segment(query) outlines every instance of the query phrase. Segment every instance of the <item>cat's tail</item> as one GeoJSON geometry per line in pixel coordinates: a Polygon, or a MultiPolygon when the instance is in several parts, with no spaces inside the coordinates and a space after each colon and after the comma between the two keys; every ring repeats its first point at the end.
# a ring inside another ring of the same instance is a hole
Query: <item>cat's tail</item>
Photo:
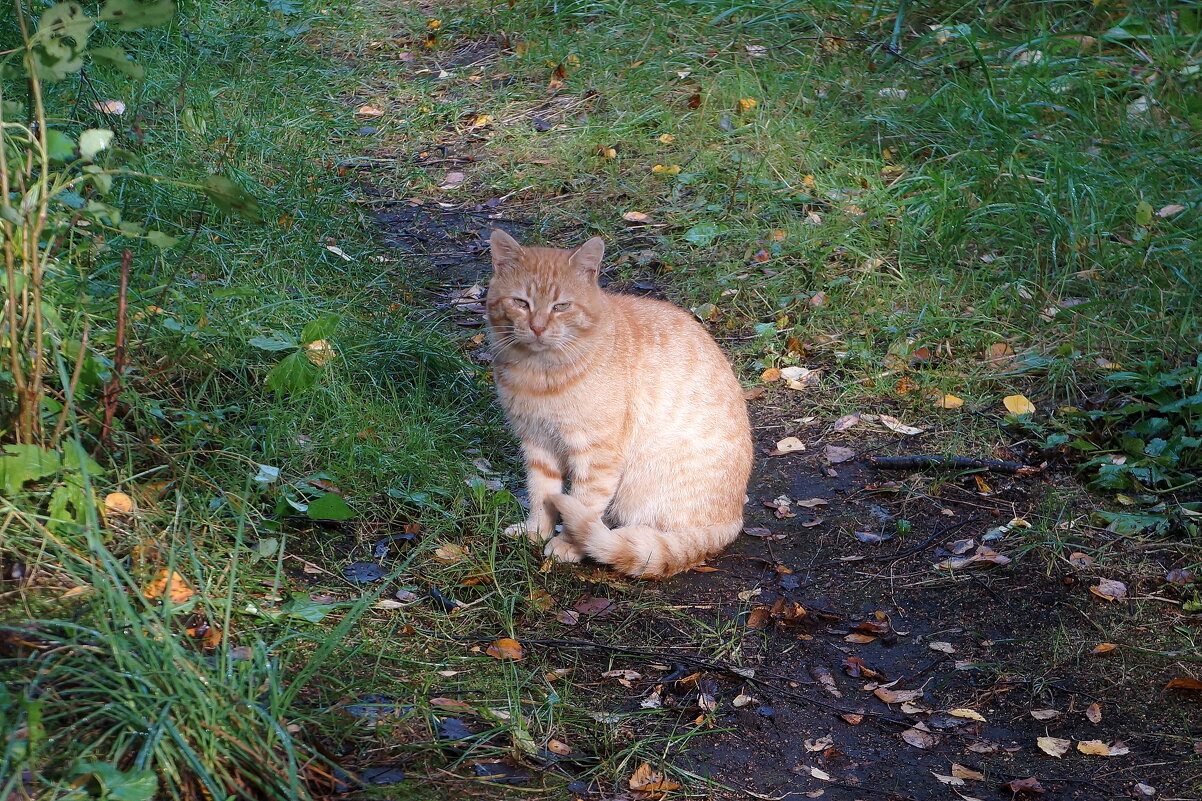
{"type": "Polygon", "coordinates": [[[724,548],[737,537],[742,528],[742,521],[670,531],[638,525],[609,529],[598,516],[568,494],[560,494],[547,499],[559,511],[565,536],[593,560],[611,565],[627,575],[665,578],[693,567],[724,548]]]}

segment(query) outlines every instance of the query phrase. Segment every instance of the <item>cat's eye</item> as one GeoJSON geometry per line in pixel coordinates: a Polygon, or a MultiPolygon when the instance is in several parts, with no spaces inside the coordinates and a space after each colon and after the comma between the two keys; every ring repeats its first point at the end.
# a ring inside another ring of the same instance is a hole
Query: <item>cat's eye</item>
{"type": "Polygon", "coordinates": [[[519,298],[512,298],[512,302],[520,308],[527,309],[529,308],[529,304],[526,300],[519,298]]]}
{"type": "Polygon", "coordinates": [[[571,302],[561,302],[553,305],[552,309],[555,311],[560,312],[567,310],[571,306],[571,302]]]}

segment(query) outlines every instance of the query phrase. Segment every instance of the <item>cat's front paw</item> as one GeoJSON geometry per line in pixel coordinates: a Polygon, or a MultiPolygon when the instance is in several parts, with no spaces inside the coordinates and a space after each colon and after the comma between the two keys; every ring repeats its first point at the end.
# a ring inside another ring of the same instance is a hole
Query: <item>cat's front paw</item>
{"type": "Polygon", "coordinates": [[[582,561],[584,553],[575,545],[562,536],[556,536],[547,541],[544,551],[544,555],[550,557],[559,562],[573,563],[582,561]]]}

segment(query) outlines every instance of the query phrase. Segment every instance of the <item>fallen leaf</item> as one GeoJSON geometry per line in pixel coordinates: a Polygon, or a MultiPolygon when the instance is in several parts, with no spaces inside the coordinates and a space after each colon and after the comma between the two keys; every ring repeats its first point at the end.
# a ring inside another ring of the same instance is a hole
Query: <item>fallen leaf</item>
{"type": "Polygon", "coordinates": [[[1180,213],[1186,209],[1185,205],[1175,204],[1171,204],[1163,207],[1157,211],[1157,216],[1161,218],[1167,218],[1180,213]]]}
{"type": "Polygon", "coordinates": [[[1071,740],[1052,737],[1039,737],[1037,740],[1037,746],[1045,753],[1056,758],[1061,758],[1068,751],[1072,744],[1071,740]]]}
{"type": "Polygon", "coordinates": [[[574,609],[581,614],[600,618],[612,613],[617,609],[615,602],[610,598],[585,596],[574,604],[574,609]]]}
{"type": "MultiPolygon", "coordinates": [[[[97,101],[93,106],[99,112],[120,116],[126,111],[126,104],[122,101],[118,99],[109,99],[107,100],[97,101]]],[[[1163,214],[1160,216],[1168,216],[1163,214]]]]}
{"type": "Polygon", "coordinates": [[[382,116],[385,112],[381,109],[372,105],[362,105],[356,112],[357,115],[371,117],[382,116]]]}
{"type": "Polygon", "coordinates": [[[962,399],[954,395],[946,394],[936,400],[935,405],[939,408],[952,410],[962,407],[964,403],[962,399]]]}
{"type": "Polygon", "coordinates": [[[965,782],[963,778],[950,775],[943,775],[933,771],[932,774],[940,783],[951,786],[963,786],[965,782]]]}
{"type": "Polygon", "coordinates": [[[191,588],[179,573],[165,569],[159,573],[157,578],[148,583],[143,590],[143,596],[150,600],[157,600],[165,598],[173,604],[182,604],[196,595],[195,591],[191,588]]]}
{"type": "Polygon", "coordinates": [[[1068,558],[1070,565],[1078,569],[1085,569],[1091,566],[1095,561],[1094,557],[1088,555],[1081,552],[1073,552],[1068,558]]]}
{"type": "Polygon", "coordinates": [[[570,755],[572,751],[571,747],[561,741],[554,739],[550,739],[547,744],[547,750],[555,754],[563,756],[570,755]]]}
{"type": "Polygon", "coordinates": [[[737,109],[739,113],[745,113],[758,105],[758,101],[752,98],[742,98],[737,103],[737,109]]]}
{"type": "Polygon", "coordinates": [[[849,448],[835,445],[825,445],[823,452],[824,458],[831,464],[840,464],[854,459],[856,455],[855,451],[849,448]]]}
{"type": "Polygon", "coordinates": [[[857,644],[867,644],[876,641],[877,637],[869,635],[854,633],[844,636],[845,641],[857,644]]]}
{"type": "Polygon", "coordinates": [[[665,165],[657,164],[652,167],[652,172],[656,174],[676,175],[680,173],[682,168],[678,165],[665,165]]]}
{"type": "Polygon", "coordinates": [[[939,741],[938,737],[925,728],[925,725],[920,723],[917,726],[909,728],[902,732],[901,736],[903,740],[912,746],[921,749],[926,749],[934,747],[939,741]]]}
{"type": "Polygon", "coordinates": [[[657,798],[671,791],[680,789],[681,785],[665,778],[662,774],[654,771],[648,763],[643,763],[634,772],[629,780],[629,786],[631,790],[657,798]]]}
{"type": "Polygon", "coordinates": [[[1085,711],[1086,718],[1092,723],[1097,724],[1102,720],[1102,708],[1100,703],[1094,702],[1087,707],[1085,711]]]}
{"type": "Polygon", "coordinates": [[[844,721],[851,725],[858,725],[863,722],[864,715],[860,713],[841,713],[840,716],[844,721]]]}
{"type": "Polygon", "coordinates": [[[627,669],[614,669],[606,671],[600,675],[604,678],[617,678],[632,681],[641,679],[642,675],[636,671],[627,669]]]}
{"type": "Polygon", "coordinates": [[[1024,396],[1016,394],[1008,396],[1003,399],[1003,404],[1010,413],[1018,416],[1035,413],[1036,408],[1032,402],[1024,396]]]}
{"type": "Polygon", "coordinates": [[[986,350],[984,356],[985,363],[995,368],[999,368],[1013,361],[1016,357],[1016,353],[1012,346],[1004,342],[991,344],[986,350]]]}
{"type": "Polygon", "coordinates": [[[842,692],[838,690],[833,676],[827,668],[816,665],[810,667],[810,674],[822,685],[823,689],[836,698],[842,698],[842,692]]]}
{"type": "Polygon", "coordinates": [[[776,448],[770,455],[777,456],[795,452],[806,451],[806,446],[801,440],[796,437],[791,436],[783,439],[776,443],[776,448]]]}
{"type": "Polygon", "coordinates": [[[1077,743],[1077,750],[1086,755],[1107,756],[1120,756],[1130,753],[1129,748],[1119,740],[1109,746],[1101,740],[1085,740],[1077,743]]]}
{"type": "Polygon", "coordinates": [[[916,435],[922,433],[922,429],[904,424],[895,418],[888,415],[881,415],[880,420],[885,426],[894,432],[909,436],[916,435]]]}
{"type": "Polygon", "coordinates": [[[1118,648],[1117,644],[1108,642],[1104,642],[1097,645],[1091,650],[1091,654],[1095,656],[1102,656],[1107,655],[1114,651],[1118,648]]]}
{"type": "Polygon", "coordinates": [[[838,418],[832,426],[832,431],[837,432],[844,431],[853,427],[861,422],[861,415],[858,413],[851,413],[838,418]]]}
{"type": "Polygon", "coordinates": [[[447,173],[444,177],[442,182],[439,187],[441,189],[448,189],[456,187],[464,181],[467,177],[466,173],[455,171],[447,173]]]}
{"type": "Polygon", "coordinates": [[[761,382],[766,383],[773,382],[780,379],[781,375],[781,370],[775,367],[771,367],[764,370],[760,375],[761,382]]]}
{"type": "Polygon", "coordinates": [[[643,224],[650,223],[651,219],[647,214],[637,211],[631,211],[623,214],[622,217],[627,222],[643,224]]]}
{"type": "Polygon", "coordinates": [[[828,505],[829,501],[825,499],[816,497],[811,499],[793,501],[793,504],[805,508],[816,508],[822,506],[828,505]]]}
{"type": "Polygon", "coordinates": [[[1029,715],[1038,720],[1049,720],[1059,716],[1061,714],[1058,710],[1050,709],[1041,709],[1039,710],[1031,710],[1029,715]]]}
{"type": "Polygon", "coordinates": [[[742,708],[750,704],[755,702],[755,699],[751,696],[741,693],[732,700],[732,705],[736,708],[742,708]]]}
{"type": "Polygon", "coordinates": [[[980,772],[956,763],[951,764],[951,775],[961,779],[970,780],[984,780],[984,774],[980,772]]]}
{"type": "Polygon", "coordinates": [[[307,360],[315,366],[323,366],[330,362],[336,355],[336,351],[329,341],[323,339],[307,343],[304,347],[307,360]]]}
{"type": "Polygon", "coordinates": [[[946,642],[934,641],[928,643],[928,647],[932,650],[947,654],[955,653],[955,649],[953,645],[946,642]]]}
{"type": "Polygon", "coordinates": [[[979,722],[986,722],[986,719],[978,712],[974,710],[966,708],[956,708],[947,711],[949,715],[954,717],[971,720],[979,722]]]}
{"type": "Polygon", "coordinates": [[[496,659],[508,659],[516,661],[523,658],[523,650],[521,645],[518,641],[511,638],[502,638],[493,642],[486,650],[486,654],[496,659]]]}
{"type": "Polygon", "coordinates": [[[114,492],[106,495],[104,499],[104,505],[106,512],[120,516],[131,514],[134,509],[134,501],[130,496],[122,492],[114,492]]]}
{"type": "Polygon", "coordinates": [[[556,620],[565,625],[574,626],[579,624],[580,620],[580,614],[573,610],[561,610],[556,615],[556,620]]]}
{"type": "Polygon", "coordinates": [[[1202,691],[1202,680],[1190,677],[1177,678],[1170,681],[1165,685],[1165,689],[1170,690],[1179,690],[1202,691]]]}
{"type": "Polygon", "coordinates": [[[663,144],[671,144],[675,142],[676,136],[672,134],[663,134],[658,137],[658,141],[663,144]]]}
{"type": "Polygon", "coordinates": [[[1046,792],[1035,777],[1029,777],[1029,778],[1013,780],[1001,786],[1007,789],[1016,796],[1023,793],[1030,794],[1037,794],[1041,795],[1046,792]]]}
{"type": "Polygon", "coordinates": [[[808,304],[814,308],[818,308],[827,304],[828,298],[825,292],[820,290],[808,299],[808,304]]]}
{"type": "Polygon", "coordinates": [[[886,703],[893,704],[916,700],[924,695],[921,689],[895,691],[891,688],[879,687],[874,690],[874,695],[886,703]]]}
{"type": "Polygon", "coordinates": [[[467,551],[461,546],[457,544],[448,544],[435,548],[433,555],[436,560],[444,564],[452,564],[461,560],[467,556],[467,551]]]}
{"type": "Polygon", "coordinates": [[[1097,585],[1090,587],[1090,592],[1105,600],[1110,601],[1123,600],[1127,595],[1127,587],[1123,582],[1110,579],[1101,579],[1097,585]]]}

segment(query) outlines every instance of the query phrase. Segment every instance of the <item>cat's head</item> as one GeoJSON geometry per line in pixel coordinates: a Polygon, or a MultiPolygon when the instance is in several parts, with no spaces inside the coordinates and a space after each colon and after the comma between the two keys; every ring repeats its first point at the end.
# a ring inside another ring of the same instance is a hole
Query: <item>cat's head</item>
{"type": "Polygon", "coordinates": [[[593,238],[574,250],[523,246],[504,231],[494,229],[490,241],[494,272],[489,284],[486,302],[489,323],[498,349],[517,348],[530,352],[571,351],[574,345],[582,342],[598,324],[604,294],[597,283],[605,243],[599,238],[593,238]]]}

